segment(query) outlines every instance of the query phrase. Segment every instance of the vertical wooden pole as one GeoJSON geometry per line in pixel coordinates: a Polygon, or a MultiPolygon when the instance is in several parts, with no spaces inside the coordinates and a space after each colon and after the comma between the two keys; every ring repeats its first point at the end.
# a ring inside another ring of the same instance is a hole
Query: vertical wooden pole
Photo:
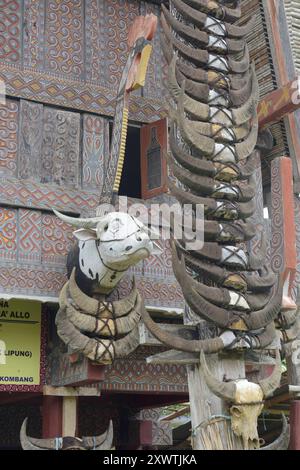
{"type": "Polygon", "coordinates": [[[300,450],[300,400],[295,400],[291,402],[290,415],[290,450],[300,450]]]}
{"type": "MultiPolygon", "coordinates": [[[[293,291],[296,275],[297,256],[296,245],[296,229],[294,205],[293,177],[292,164],[291,158],[280,157],[273,160],[271,166],[272,190],[272,267],[275,272],[281,273],[284,277],[285,283],[284,287],[282,307],[289,310],[297,308],[293,298],[293,291]]],[[[293,449],[300,449],[300,401],[293,401],[290,410],[291,435],[290,446],[293,449]]],[[[288,343],[285,348],[287,359],[287,364],[289,384],[294,385],[298,385],[300,380],[299,367],[293,363],[292,356],[293,347],[288,343]]]]}
{"type": "Polygon", "coordinates": [[[62,397],[56,396],[43,396],[43,409],[42,413],[43,417],[43,438],[53,438],[62,436],[62,397]]]}
{"type": "MultiPolygon", "coordinates": [[[[220,416],[229,417],[229,413],[227,404],[213,394],[208,388],[201,371],[201,367],[197,365],[188,366],[188,380],[190,399],[192,430],[192,446],[194,450],[205,450],[200,435],[200,425],[208,419],[214,416],[220,416]]],[[[227,358],[215,354],[206,356],[206,360],[209,368],[213,375],[220,380],[227,379],[234,380],[240,378],[245,378],[245,367],[243,357],[234,354],[227,358]]],[[[239,449],[243,448],[241,443],[239,449]]]]}
{"type": "Polygon", "coordinates": [[[77,407],[78,401],[77,397],[73,396],[64,396],[62,406],[62,436],[64,437],[68,436],[69,437],[75,437],[77,428],[77,407]]]}

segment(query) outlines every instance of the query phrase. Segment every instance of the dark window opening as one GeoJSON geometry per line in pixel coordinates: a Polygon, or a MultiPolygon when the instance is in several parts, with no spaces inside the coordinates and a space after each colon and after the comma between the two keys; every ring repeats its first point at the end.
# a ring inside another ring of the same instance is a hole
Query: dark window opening
{"type": "MultiPolygon", "coordinates": [[[[120,185],[119,191],[119,195],[126,196],[133,198],[141,198],[141,185],[140,144],[140,128],[138,127],[128,126],[126,146],[123,170],[120,185]]],[[[109,129],[112,133],[112,124],[109,129]]]]}

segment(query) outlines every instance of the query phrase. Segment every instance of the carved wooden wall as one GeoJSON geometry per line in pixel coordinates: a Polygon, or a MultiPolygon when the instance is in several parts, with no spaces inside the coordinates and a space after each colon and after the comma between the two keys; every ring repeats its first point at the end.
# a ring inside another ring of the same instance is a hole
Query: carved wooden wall
{"type": "MultiPolygon", "coordinates": [[[[52,215],[52,207],[73,214],[94,215],[103,182],[103,165],[109,154],[109,120],[114,112],[115,91],[128,55],[127,36],[129,27],[136,16],[148,13],[160,14],[160,6],[151,2],[131,0],[0,0],[1,17],[0,40],[0,78],[5,82],[7,95],[6,104],[0,106],[0,291],[7,294],[34,295],[56,298],[65,280],[65,268],[66,254],[72,242],[72,230],[52,215]]],[[[182,296],[171,269],[170,251],[167,246],[163,256],[151,258],[135,268],[139,286],[149,305],[182,307],[182,296]]],[[[141,92],[135,93],[131,101],[131,119],[145,123],[160,119],[164,114],[163,101],[166,66],[160,50],[160,25],[155,39],[145,87],[141,92]]],[[[118,289],[120,296],[129,289],[131,279],[128,275],[118,289]]]]}
{"type": "MultiPolygon", "coordinates": [[[[6,83],[7,91],[9,95],[70,108],[112,116],[114,112],[114,104],[115,92],[128,54],[127,37],[129,27],[136,16],[150,12],[160,15],[160,7],[154,4],[135,0],[1,0],[2,27],[0,33],[0,78],[6,83]]],[[[148,122],[161,118],[164,114],[163,104],[161,100],[163,93],[163,73],[165,66],[160,45],[160,29],[154,41],[154,48],[149,69],[147,84],[140,97],[140,93],[136,93],[131,111],[131,118],[137,121],[148,122]]]]}

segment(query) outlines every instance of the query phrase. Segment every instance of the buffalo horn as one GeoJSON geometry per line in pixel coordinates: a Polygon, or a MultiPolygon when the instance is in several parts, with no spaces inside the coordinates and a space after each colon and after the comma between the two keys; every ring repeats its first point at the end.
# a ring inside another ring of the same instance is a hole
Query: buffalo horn
{"type": "Polygon", "coordinates": [[[209,370],[207,364],[205,356],[204,351],[201,351],[200,355],[201,369],[206,383],[210,390],[218,397],[229,402],[234,402],[236,397],[236,386],[234,382],[230,382],[226,383],[215,378],[209,370]]]}
{"type": "Polygon", "coordinates": [[[162,343],[167,346],[173,349],[177,349],[186,352],[199,352],[203,349],[207,353],[214,353],[220,351],[224,348],[224,344],[220,337],[202,340],[188,340],[177,336],[165,330],[162,330],[159,324],[155,323],[150,316],[148,312],[142,304],[141,314],[144,322],[146,326],[153,335],[156,338],[162,343]]]}
{"type": "Polygon", "coordinates": [[[70,295],[72,299],[78,308],[85,313],[95,316],[99,315],[100,319],[102,310],[104,312],[103,317],[110,316],[112,319],[113,317],[109,310],[113,310],[114,317],[118,318],[127,315],[131,311],[132,311],[136,303],[136,300],[138,293],[135,282],[135,278],[133,278],[133,286],[131,291],[129,295],[121,300],[111,302],[101,302],[99,311],[99,301],[85,294],[78,286],[76,282],[75,275],[75,269],[74,267],[69,281],[69,289],[70,295]]]}
{"type": "Polygon", "coordinates": [[[108,428],[102,435],[92,437],[88,436],[89,437],[83,437],[82,439],[84,447],[88,450],[94,450],[98,451],[102,450],[110,450],[112,446],[113,438],[113,424],[111,420],[110,420],[108,428]]]}
{"type": "Polygon", "coordinates": [[[276,361],[273,372],[272,372],[270,376],[258,382],[264,394],[264,397],[267,398],[273,395],[274,392],[280,385],[282,371],[281,366],[281,359],[279,350],[277,348],[276,353],[276,361]]]}
{"type": "Polygon", "coordinates": [[[117,318],[100,318],[86,314],[75,309],[72,305],[68,304],[66,297],[63,301],[66,305],[66,312],[68,317],[75,327],[82,331],[84,331],[96,334],[100,336],[112,336],[130,333],[140,320],[140,314],[141,298],[138,293],[136,300],[136,305],[128,315],[117,318]]]}
{"type": "MultiPolygon", "coordinates": [[[[172,0],[172,3],[178,12],[185,18],[193,24],[201,29],[205,29],[208,33],[210,30],[209,26],[206,25],[207,19],[207,15],[201,11],[200,11],[189,6],[181,0],[172,0]]],[[[222,22],[224,30],[224,35],[235,38],[239,38],[243,37],[249,33],[253,28],[257,19],[254,14],[249,22],[244,25],[240,26],[232,25],[230,23],[222,22]]]]}
{"type": "Polygon", "coordinates": [[[290,437],[290,427],[284,414],[282,414],[282,431],[279,437],[274,441],[268,445],[260,448],[256,450],[261,450],[265,451],[270,450],[287,450],[289,445],[290,437]]]}
{"type": "Polygon", "coordinates": [[[91,228],[95,228],[97,224],[104,217],[84,218],[76,218],[68,216],[65,215],[54,209],[53,210],[53,211],[57,217],[59,217],[62,221],[75,227],[84,228],[88,229],[91,228]]]}
{"type": "Polygon", "coordinates": [[[23,450],[55,450],[55,440],[54,438],[50,439],[40,439],[34,438],[27,436],[27,426],[28,418],[26,417],[23,422],[21,427],[20,434],[20,440],[21,446],[23,450]]]}

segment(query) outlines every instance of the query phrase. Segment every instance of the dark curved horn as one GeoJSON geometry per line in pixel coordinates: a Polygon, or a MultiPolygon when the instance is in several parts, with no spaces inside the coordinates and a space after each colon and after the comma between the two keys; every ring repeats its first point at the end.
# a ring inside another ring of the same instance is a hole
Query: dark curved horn
{"type": "Polygon", "coordinates": [[[258,383],[260,386],[264,394],[264,397],[267,398],[273,395],[274,391],[280,386],[281,376],[282,372],[281,367],[281,361],[280,354],[279,350],[276,350],[276,361],[274,369],[270,376],[265,379],[259,381],[258,383]]]}
{"type": "Polygon", "coordinates": [[[66,308],[67,316],[77,329],[94,334],[95,335],[103,337],[121,335],[127,334],[133,330],[140,321],[140,313],[141,297],[138,293],[136,300],[136,303],[131,311],[126,315],[118,318],[113,316],[114,311],[112,310],[111,318],[101,318],[86,314],[69,304],[66,308]]]}
{"type": "Polygon", "coordinates": [[[207,353],[214,353],[222,350],[224,347],[223,341],[219,338],[215,338],[203,340],[187,340],[161,329],[160,325],[154,322],[147,311],[143,305],[142,307],[141,313],[144,322],[146,326],[153,335],[156,338],[163,344],[173,349],[176,349],[187,352],[199,352],[203,349],[207,353]]]}
{"type": "Polygon", "coordinates": [[[214,177],[223,181],[231,181],[237,179],[246,179],[252,175],[257,165],[257,160],[259,156],[257,151],[254,151],[248,158],[243,166],[233,163],[224,164],[222,163],[214,163],[198,156],[189,155],[177,142],[174,129],[174,126],[171,126],[169,144],[170,142],[170,149],[174,157],[179,164],[191,171],[201,175],[214,177]]]}
{"type": "Polygon", "coordinates": [[[77,329],[69,319],[66,313],[66,309],[68,305],[67,297],[68,281],[61,290],[59,301],[60,307],[56,316],[55,322],[57,327],[57,332],[59,336],[72,350],[82,352],[85,356],[94,361],[104,364],[111,364],[114,358],[119,357],[123,357],[129,354],[136,349],[139,343],[138,325],[127,335],[117,340],[90,338],[77,329]]]}
{"type": "Polygon", "coordinates": [[[222,288],[214,287],[210,287],[197,281],[189,275],[185,268],[184,258],[182,257],[180,262],[178,257],[176,248],[172,242],[172,262],[174,274],[177,280],[181,284],[185,283],[196,290],[203,297],[207,300],[216,305],[225,306],[229,306],[230,300],[229,290],[222,288]]]}
{"type": "MultiPolygon", "coordinates": [[[[245,87],[248,89],[251,83],[251,73],[247,73],[243,75],[239,76],[232,74],[224,74],[223,72],[212,70],[207,71],[203,69],[194,67],[185,62],[179,57],[176,64],[181,77],[197,82],[203,83],[218,88],[223,89],[227,91],[240,90],[245,87]]],[[[173,57],[172,46],[168,44],[166,39],[162,37],[162,44],[164,55],[167,55],[166,60],[169,65],[173,57]]]]}
{"type": "Polygon", "coordinates": [[[34,438],[27,436],[27,426],[28,418],[25,418],[22,424],[20,432],[20,440],[21,446],[23,450],[55,450],[55,439],[40,439],[34,438]]]}
{"type": "Polygon", "coordinates": [[[276,337],[276,330],[274,322],[272,322],[266,326],[263,332],[261,332],[257,335],[257,339],[259,343],[259,349],[264,349],[268,347],[273,341],[276,337]]]}
{"type": "Polygon", "coordinates": [[[204,66],[220,71],[237,73],[241,74],[247,72],[250,66],[250,59],[248,47],[245,45],[244,54],[241,60],[237,61],[233,60],[229,56],[228,60],[215,54],[211,54],[206,50],[192,47],[182,42],[174,36],[172,34],[164,16],[162,14],[161,18],[161,22],[164,33],[168,41],[184,58],[201,67],[204,66]]]}
{"type": "Polygon", "coordinates": [[[247,138],[242,142],[235,144],[235,148],[237,156],[239,161],[244,159],[248,157],[254,150],[257,143],[258,131],[258,119],[257,115],[255,115],[252,122],[252,127],[250,132],[247,138]]]}
{"type": "MultiPolygon", "coordinates": [[[[177,142],[174,131],[174,126],[171,126],[170,133],[170,140],[169,138],[171,152],[175,159],[183,166],[191,171],[201,174],[205,176],[210,176],[214,177],[217,171],[213,163],[203,158],[193,156],[186,152],[177,142]]],[[[237,166],[233,166],[228,168],[228,180],[231,175],[232,180],[238,177],[239,171],[237,166]]]]}
{"type": "Polygon", "coordinates": [[[136,303],[138,292],[136,287],[135,278],[133,278],[133,286],[131,292],[127,297],[117,301],[111,302],[101,302],[85,294],[77,285],[75,277],[75,269],[74,267],[69,282],[69,290],[71,298],[80,310],[90,315],[106,318],[117,318],[128,315],[133,310],[136,303]]]}
{"type": "Polygon", "coordinates": [[[172,171],[176,178],[186,186],[200,194],[209,195],[215,198],[220,198],[243,202],[247,202],[253,199],[255,192],[255,182],[250,182],[241,186],[239,183],[233,184],[221,183],[209,177],[196,174],[178,165],[174,160],[173,156],[167,153],[167,158],[169,165],[172,169],[172,171]]]}
{"type": "Polygon", "coordinates": [[[273,296],[268,303],[262,310],[254,312],[248,317],[244,319],[249,329],[252,330],[258,329],[265,326],[276,318],[280,310],[282,301],[283,279],[279,279],[276,287],[273,292],[273,296]]]}
{"type": "Polygon", "coordinates": [[[113,438],[113,425],[112,420],[110,420],[108,428],[102,435],[93,437],[83,437],[82,439],[84,447],[88,450],[97,450],[95,451],[111,450],[112,446],[113,438]]]}
{"type": "MultiPolygon", "coordinates": [[[[232,143],[232,144],[248,137],[249,133],[249,123],[247,123],[238,127],[230,127],[232,126],[223,127],[223,124],[213,124],[209,122],[196,121],[191,118],[189,118],[188,122],[190,127],[192,127],[194,132],[201,134],[202,136],[206,136],[212,138],[217,142],[232,143]]],[[[183,104],[184,109],[184,94],[181,99],[182,99],[183,104]]]]}
{"type": "Polygon", "coordinates": [[[252,270],[257,270],[261,269],[265,259],[267,258],[267,240],[265,232],[261,232],[261,245],[258,251],[258,253],[250,253],[249,258],[249,265],[252,270]]]}
{"type": "Polygon", "coordinates": [[[215,41],[211,43],[209,41],[209,37],[208,33],[202,30],[193,28],[177,20],[175,16],[172,16],[167,8],[162,3],[162,13],[164,16],[167,23],[171,26],[173,30],[184,38],[196,45],[202,47],[206,48],[209,50],[216,51],[222,53],[234,53],[243,52],[245,43],[243,40],[235,40],[216,37],[215,41]]]}
{"type": "Polygon", "coordinates": [[[236,398],[236,386],[234,382],[230,382],[226,383],[215,378],[211,373],[208,368],[205,356],[204,351],[201,351],[200,355],[201,369],[207,385],[212,392],[218,397],[231,403],[234,403],[236,398]]]}
{"type": "MultiPolygon", "coordinates": [[[[191,284],[185,272],[184,258],[183,257],[180,264],[177,263],[176,275],[187,303],[195,314],[208,321],[213,322],[222,328],[231,328],[235,324],[236,329],[248,330],[244,322],[240,321],[240,317],[230,310],[220,307],[215,304],[211,303],[202,296],[194,283],[191,284]]],[[[173,251],[173,259],[175,259],[175,254],[173,251]]],[[[175,263],[173,267],[176,267],[175,263]]],[[[238,314],[241,312],[235,312],[238,314]]]]}
{"type": "Polygon", "coordinates": [[[220,2],[212,2],[209,0],[181,0],[187,5],[189,5],[194,8],[208,14],[216,17],[217,19],[229,21],[231,23],[235,22],[241,18],[241,10],[240,6],[233,8],[228,7],[220,2]]]}
{"type": "Polygon", "coordinates": [[[254,214],[255,208],[254,200],[244,203],[239,203],[223,200],[222,203],[218,204],[217,200],[212,198],[198,196],[192,193],[182,189],[177,186],[169,179],[168,184],[171,194],[182,204],[190,204],[193,206],[200,204],[204,205],[205,214],[212,214],[216,220],[233,220],[247,218],[254,214]]]}
{"type": "Polygon", "coordinates": [[[254,275],[246,271],[239,271],[235,272],[229,271],[223,267],[211,264],[185,253],[184,256],[187,266],[194,270],[195,272],[199,272],[214,282],[219,286],[223,286],[240,290],[256,292],[262,292],[272,288],[276,280],[276,275],[267,266],[263,275],[254,275]]]}
{"type": "Polygon", "coordinates": [[[256,450],[268,451],[266,450],[287,450],[289,446],[290,436],[290,427],[288,423],[287,419],[283,413],[282,416],[282,431],[279,437],[274,441],[268,445],[260,448],[256,450]]]}
{"type": "MultiPolygon", "coordinates": [[[[200,11],[189,6],[181,0],[173,0],[173,4],[178,12],[185,18],[189,21],[202,29],[204,29],[208,32],[210,32],[210,28],[206,26],[206,22],[207,18],[206,14],[200,11]]],[[[238,26],[232,25],[229,23],[224,23],[224,35],[229,37],[236,38],[240,38],[245,36],[250,33],[253,28],[255,24],[256,19],[255,14],[246,25],[238,26]]]]}
{"type": "Polygon", "coordinates": [[[266,291],[260,292],[254,292],[256,293],[249,292],[245,294],[246,299],[249,304],[252,311],[260,310],[268,304],[273,295],[273,293],[272,289],[266,289],[266,291]]]}

